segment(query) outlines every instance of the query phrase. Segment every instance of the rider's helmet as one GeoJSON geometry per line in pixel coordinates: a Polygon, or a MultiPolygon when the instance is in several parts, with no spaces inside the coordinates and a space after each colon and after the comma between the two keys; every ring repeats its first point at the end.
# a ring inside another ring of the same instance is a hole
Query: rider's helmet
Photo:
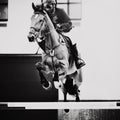
{"type": "Polygon", "coordinates": [[[49,12],[53,12],[56,7],[57,3],[57,0],[42,0],[42,3],[45,10],[49,12]]]}

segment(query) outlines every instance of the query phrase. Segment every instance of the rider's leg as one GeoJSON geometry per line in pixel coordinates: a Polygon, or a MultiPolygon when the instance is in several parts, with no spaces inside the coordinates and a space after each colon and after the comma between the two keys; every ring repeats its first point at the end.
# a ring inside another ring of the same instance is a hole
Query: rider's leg
{"type": "Polygon", "coordinates": [[[84,67],[85,63],[81,58],[79,54],[75,43],[73,46],[71,39],[69,37],[65,36],[66,39],[69,45],[73,55],[75,59],[75,64],[77,68],[78,69],[80,69],[83,65],[84,67]]]}
{"type": "Polygon", "coordinates": [[[75,64],[77,68],[78,69],[79,69],[85,65],[85,62],[81,59],[80,54],[79,54],[75,43],[72,47],[73,52],[74,54],[75,60],[75,64]]]}
{"type": "Polygon", "coordinates": [[[41,84],[46,88],[50,87],[49,86],[49,83],[46,79],[41,71],[42,70],[44,70],[45,69],[41,63],[42,62],[37,62],[35,65],[37,70],[39,71],[40,81],[41,79],[41,84]]]}

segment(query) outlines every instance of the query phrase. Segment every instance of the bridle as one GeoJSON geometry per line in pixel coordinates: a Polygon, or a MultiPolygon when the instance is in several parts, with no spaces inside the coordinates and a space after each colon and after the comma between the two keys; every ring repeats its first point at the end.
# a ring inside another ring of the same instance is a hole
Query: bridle
{"type": "MultiPolygon", "coordinates": [[[[34,35],[35,39],[39,38],[39,34],[41,31],[41,29],[44,23],[44,19],[40,21],[41,23],[41,25],[39,29],[36,28],[32,26],[32,27],[29,28],[33,31],[31,31],[29,33],[34,35]]],[[[40,12],[33,12],[36,14],[40,14],[40,12]]],[[[41,39],[41,38],[40,37],[40,39],[41,39]]]]}
{"type": "MultiPolygon", "coordinates": [[[[41,41],[46,39],[47,35],[51,34],[50,33],[49,29],[48,31],[44,31],[43,29],[43,35],[42,37],[40,32],[42,32],[42,30],[41,29],[45,21],[44,17],[40,22],[41,22],[40,28],[38,29],[32,26],[32,27],[29,28],[31,29],[30,34],[32,34],[33,35],[37,43],[39,44],[38,40],[39,41],[41,41]]],[[[60,35],[59,34],[59,38],[58,41],[59,39],[59,44],[51,48],[50,48],[47,46],[44,47],[49,51],[46,51],[44,52],[52,57],[55,55],[55,52],[54,52],[56,48],[60,46],[61,42],[60,43],[61,39],[60,35]]],[[[38,12],[34,12],[34,14],[41,14],[41,12],[37,11],[38,12]]],[[[47,28],[48,27],[44,28],[47,29],[47,28]]]]}

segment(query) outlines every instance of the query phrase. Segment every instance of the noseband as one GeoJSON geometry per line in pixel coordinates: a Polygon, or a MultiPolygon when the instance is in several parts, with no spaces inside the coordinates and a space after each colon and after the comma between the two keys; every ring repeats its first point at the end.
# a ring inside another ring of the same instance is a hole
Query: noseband
{"type": "MultiPolygon", "coordinates": [[[[33,30],[29,32],[29,33],[34,35],[36,39],[39,38],[39,37],[39,33],[42,31],[40,31],[44,23],[44,19],[39,22],[42,22],[40,28],[38,29],[34,27],[30,27],[30,29],[31,29],[33,30]]],[[[35,12],[35,14],[40,14],[40,12],[35,12]]],[[[40,37],[40,39],[42,39],[42,37],[40,37]]]]}

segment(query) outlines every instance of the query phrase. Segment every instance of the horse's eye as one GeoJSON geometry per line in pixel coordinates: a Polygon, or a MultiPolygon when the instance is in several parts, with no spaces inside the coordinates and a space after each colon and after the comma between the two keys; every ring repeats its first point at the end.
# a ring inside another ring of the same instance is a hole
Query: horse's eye
{"type": "Polygon", "coordinates": [[[41,20],[38,22],[42,22],[42,20],[41,20]]]}

